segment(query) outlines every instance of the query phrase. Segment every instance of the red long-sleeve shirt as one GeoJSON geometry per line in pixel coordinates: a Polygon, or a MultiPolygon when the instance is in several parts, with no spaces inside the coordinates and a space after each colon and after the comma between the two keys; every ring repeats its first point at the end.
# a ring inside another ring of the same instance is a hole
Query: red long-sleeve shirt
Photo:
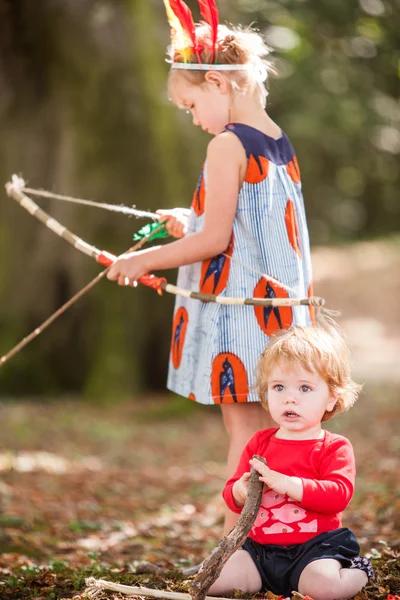
{"type": "Polygon", "coordinates": [[[247,444],[242,454],[240,462],[235,474],[226,484],[223,493],[224,500],[232,511],[239,513],[243,510],[235,504],[232,492],[233,485],[244,473],[250,470],[249,461],[255,453],[265,458],[269,467],[280,473],[301,478],[303,485],[303,499],[299,502],[268,488],[264,491],[261,506],[249,537],[262,544],[275,544],[286,545],[302,543],[324,532],[333,530],[341,527],[341,513],[348,505],[353,494],[355,474],[355,461],[352,445],[345,437],[325,431],[324,439],[298,440],[277,439],[274,434],[278,429],[266,429],[256,433],[247,444]]]}

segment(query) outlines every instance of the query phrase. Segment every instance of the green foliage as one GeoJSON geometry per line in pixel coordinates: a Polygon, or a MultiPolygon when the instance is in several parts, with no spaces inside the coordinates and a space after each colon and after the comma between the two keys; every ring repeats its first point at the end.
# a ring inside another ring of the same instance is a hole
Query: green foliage
{"type": "Polygon", "coordinates": [[[398,37],[399,13],[387,2],[331,2],[316,0],[260,3],[247,0],[238,3],[242,11],[242,21],[246,21],[250,12],[276,51],[273,55],[282,77],[270,81],[271,113],[287,132],[297,151],[301,170],[312,241],[321,243],[359,236],[368,237],[393,230],[394,223],[399,220],[400,206],[396,199],[400,172],[400,122],[398,61],[400,55],[395,49],[398,37]]]}
{"type": "Polygon", "coordinates": [[[102,530],[101,529],[101,525],[95,522],[86,520],[87,521],[76,521],[72,522],[69,524],[69,528],[72,532],[80,534],[86,532],[90,532],[90,531],[94,532],[102,530]]]}
{"type": "Polygon", "coordinates": [[[2,514],[0,512],[0,526],[3,527],[13,527],[17,529],[23,526],[24,524],[24,519],[20,517],[10,515],[2,514]]]}

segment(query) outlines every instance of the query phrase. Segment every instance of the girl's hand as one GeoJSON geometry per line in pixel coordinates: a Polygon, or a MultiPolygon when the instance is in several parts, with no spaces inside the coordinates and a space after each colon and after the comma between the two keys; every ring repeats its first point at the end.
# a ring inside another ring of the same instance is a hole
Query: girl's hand
{"type": "Polygon", "coordinates": [[[259,479],[263,482],[270,488],[280,494],[287,494],[290,483],[291,478],[288,476],[273,470],[268,467],[268,466],[257,459],[251,459],[249,462],[252,467],[261,475],[259,479]]]}
{"type": "Polygon", "coordinates": [[[235,503],[238,507],[244,506],[247,496],[248,490],[248,481],[250,476],[250,472],[245,472],[241,477],[241,478],[236,481],[233,486],[232,491],[235,503]]]}
{"type": "Polygon", "coordinates": [[[160,217],[159,222],[161,223],[166,222],[166,228],[170,235],[176,238],[180,238],[184,237],[187,231],[188,220],[190,212],[188,209],[178,208],[168,210],[157,210],[156,212],[160,217]]]}
{"type": "Polygon", "coordinates": [[[150,268],[147,264],[147,257],[148,253],[134,252],[121,255],[113,264],[107,274],[107,278],[112,281],[118,281],[119,286],[128,286],[137,287],[137,280],[143,275],[149,272],[150,268]]]}

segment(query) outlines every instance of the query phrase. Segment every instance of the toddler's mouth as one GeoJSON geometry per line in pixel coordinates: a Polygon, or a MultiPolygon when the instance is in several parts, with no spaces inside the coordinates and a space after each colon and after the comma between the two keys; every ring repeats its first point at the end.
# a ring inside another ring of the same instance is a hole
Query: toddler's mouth
{"type": "Polygon", "coordinates": [[[283,414],[284,417],[287,418],[296,418],[300,416],[296,413],[292,411],[285,411],[283,414]]]}

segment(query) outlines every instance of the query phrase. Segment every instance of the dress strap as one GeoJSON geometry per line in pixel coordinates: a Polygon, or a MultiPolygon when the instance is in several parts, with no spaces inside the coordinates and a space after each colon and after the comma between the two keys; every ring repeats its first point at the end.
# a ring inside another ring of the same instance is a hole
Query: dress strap
{"type": "Polygon", "coordinates": [[[237,123],[231,123],[225,126],[225,130],[234,133],[240,140],[246,152],[248,160],[251,155],[256,156],[261,156],[266,158],[276,165],[286,165],[292,160],[295,154],[294,150],[289,141],[286,135],[283,131],[281,137],[277,138],[272,138],[261,131],[248,125],[237,123]]]}

